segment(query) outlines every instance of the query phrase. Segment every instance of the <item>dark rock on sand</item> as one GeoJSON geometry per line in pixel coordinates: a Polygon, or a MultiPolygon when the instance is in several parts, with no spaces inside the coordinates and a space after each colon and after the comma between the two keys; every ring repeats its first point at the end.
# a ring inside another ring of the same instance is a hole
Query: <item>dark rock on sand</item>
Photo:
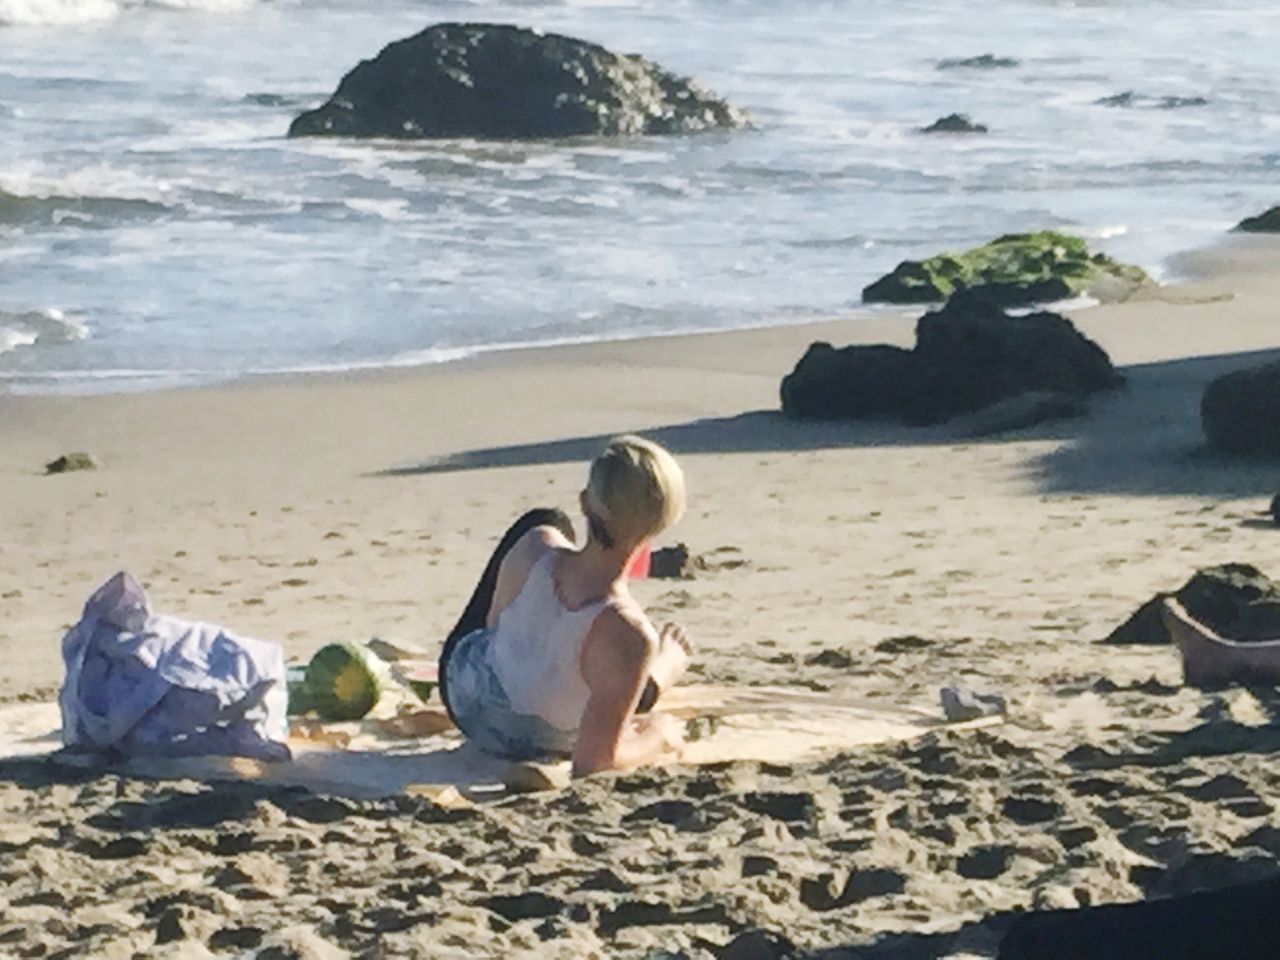
{"type": "Polygon", "coordinates": [[[289,136],[528,139],[597,135],[674,134],[745,126],[745,114],[688,80],[677,76],[637,55],[620,55],[587,41],[506,25],[475,23],[444,23],[387,46],[372,60],[364,60],[344,77],[332,98],[319,108],[299,115],[290,126],[289,136]]]}
{"type": "Polygon", "coordinates": [[[1105,638],[1101,642],[1105,644],[1120,645],[1161,645],[1171,643],[1171,638],[1164,624],[1162,610],[1164,603],[1172,594],[1161,593],[1140,607],[1137,611],[1105,638]]]}
{"type": "Polygon", "coordinates": [[[1222,636],[1237,641],[1280,639],[1280,586],[1252,565],[1232,563],[1199,570],[1178,592],[1157,594],[1102,642],[1115,645],[1168,644],[1171,638],[1163,622],[1161,610],[1166,599],[1174,597],[1193,618],[1222,636]]]}
{"type": "Polygon", "coordinates": [[[918,375],[917,357],[910,350],[888,345],[834,347],[828,343],[819,341],[811,344],[794,369],[781,383],[782,412],[791,417],[829,419],[859,419],[898,418],[910,405],[912,390],[918,375]]]}
{"type": "Polygon", "coordinates": [[[97,469],[101,464],[96,457],[86,452],[75,452],[58,457],[45,465],[46,474],[58,474],[76,471],[97,469]]]}
{"type": "Polygon", "coordinates": [[[920,129],[920,133],[933,134],[941,133],[964,134],[982,134],[988,132],[988,126],[975,122],[966,114],[954,113],[938,119],[928,126],[920,129]]]}
{"type": "Polygon", "coordinates": [[[963,58],[951,58],[940,60],[936,68],[940,70],[961,69],[983,69],[1012,68],[1021,65],[1017,58],[997,56],[990,53],[980,55],[963,58]]]}
{"type": "Polygon", "coordinates": [[[987,244],[958,253],[945,253],[920,261],[903,261],[890,273],[864,288],[862,296],[866,303],[930,303],[944,300],[960,287],[984,288],[989,298],[1007,306],[1047,302],[1087,293],[1119,299],[1151,280],[1141,268],[1120,263],[1102,254],[1091,254],[1084,239],[1052,231],[1041,231],[1036,233],[1005,235],[987,244]]]}
{"type": "Polygon", "coordinates": [[[1168,899],[1068,910],[1026,914],[1017,918],[1000,945],[999,960],[1130,960],[1137,957],[1159,957],[1163,960],[1202,960],[1207,957],[1262,958],[1276,955],[1276,917],[1280,910],[1280,875],[1263,881],[1168,899]]]}
{"type": "Polygon", "coordinates": [[[1269,510],[1271,517],[1276,525],[1280,527],[1280,493],[1277,493],[1272,499],[1269,510]]]}
{"type": "Polygon", "coordinates": [[[1234,229],[1241,232],[1270,233],[1280,232],[1280,206],[1276,206],[1259,215],[1243,219],[1234,229]]]}
{"type": "Polygon", "coordinates": [[[915,351],[923,365],[922,390],[914,397],[916,417],[923,422],[939,422],[1033,390],[1051,390],[1077,397],[1116,387],[1122,382],[1105,351],[1079,331],[1066,317],[1046,312],[1013,317],[978,293],[963,292],[951,297],[942,309],[924,315],[915,326],[915,351]]]}
{"type": "Polygon", "coordinates": [[[1211,447],[1223,453],[1253,456],[1280,456],[1280,360],[1262,365],[1229,373],[1211,382],[1205,390],[1201,404],[1202,428],[1211,447]]]}
{"type": "Polygon", "coordinates": [[[740,548],[731,545],[721,546],[701,554],[694,554],[686,543],[681,542],[673,546],[655,550],[651,553],[648,577],[653,578],[691,580],[701,573],[716,573],[748,566],[750,562],[743,556],[740,548]]]}
{"type": "Polygon", "coordinates": [[[688,546],[682,542],[676,545],[652,551],[650,559],[649,577],[667,579],[692,579],[694,575],[694,559],[688,546]]]}
{"type": "Polygon", "coordinates": [[[1119,94],[1101,98],[1095,101],[1095,105],[1109,107],[1132,108],[1165,109],[1164,110],[1204,106],[1208,104],[1207,98],[1197,96],[1188,97],[1178,96],[1154,96],[1142,94],[1132,91],[1126,91],[1119,94]]]}
{"type": "Polygon", "coordinates": [[[1045,312],[1013,317],[978,292],[960,291],[940,310],[926,314],[917,322],[917,345],[911,350],[887,346],[834,348],[824,343],[813,344],[781,385],[782,409],[788,416],[827,419],[861,419],[888,418],[919,425],[940,423],[1031,391],[1050,391],[1078,398],[1122,383],[1104,350],[1080,333],[1065,317],[1045,312]]]}

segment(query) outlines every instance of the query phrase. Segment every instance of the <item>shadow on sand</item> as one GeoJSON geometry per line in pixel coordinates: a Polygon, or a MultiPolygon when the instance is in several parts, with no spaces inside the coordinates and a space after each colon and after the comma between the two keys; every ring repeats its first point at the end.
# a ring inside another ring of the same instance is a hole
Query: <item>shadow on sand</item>
{"type": "MultiPolygon", "coordinates": [[[[1223,458],[1206,450],[1200,428],[1199,403],[1205,384],[1229,371],[1280,358],[1280,349],[1142,364],[1123,368],[1128,388],[1093,399],[1091,416],[1077,421],[1051,423],[990,438],[973,438],[954,425],[917,429],[884,422],[791,421],[776,411],[753,411],[729,417],[703,419],[641,431],[678,454],[727,453],[782,453],[833,449],[1003,443],[1034,440],[1065,441],[1031,462],[1032,473],[1042,491],[1047,494],[1104,493],[1139,495],[1187,495],[1226,498],[1271,494],[1280,486],[1280,464],[1223,458]]],[[[608,436],[586,435],[547,442],[470,450],[414,464],[390,468],[376,475],[386,477],[435,474],[492,468],[583,462],[592,458],[608,436]]]]}

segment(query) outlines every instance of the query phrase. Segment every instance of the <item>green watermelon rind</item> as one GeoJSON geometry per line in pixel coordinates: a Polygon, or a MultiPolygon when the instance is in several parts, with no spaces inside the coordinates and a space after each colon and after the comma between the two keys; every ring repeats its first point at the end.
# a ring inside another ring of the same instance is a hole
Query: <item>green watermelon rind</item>
{"type": "Polygon", "coordinates": [[[307,665],[305,686],[309,700],[308,707],[316,712],[322,719],[336,721],[358,720],[367,715],[376,705],[383,691],[383,680],[380,666],[372,652],[361,646],[349,643],[332,643],[320,649],[307,665]],[[366,683],[360,697],[349,701],[338,697],[332,686],[335,680],[352,662],[360,667],[366,683]]]}
{"type": "Polygon", "coordinates": [[[431,680],[409,678],[406,683],[423,704],[430,703],[432,695],[438,686],[437,681],[431,680]]]}
{"type": "Polygon", "coordinates": [[[300,716],[306,714],[314,708],[313,699],[309,689],[305,683],[291,683],[288,685],[287,716],[300,716]]]}

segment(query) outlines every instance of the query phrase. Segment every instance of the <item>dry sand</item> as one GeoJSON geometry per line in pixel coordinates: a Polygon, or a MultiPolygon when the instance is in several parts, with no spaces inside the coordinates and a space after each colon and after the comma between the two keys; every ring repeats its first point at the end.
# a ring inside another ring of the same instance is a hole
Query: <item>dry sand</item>
{"type": "Polygon", "coordinates": [[[1241,690],[1213,696],[1182,689],[1173,650],[1093,645],[1154,592],[1178,586],[1196,567],[1240,559],[1280,575],[1280,533],[1255,517],[1280,484],[1280,467],[1222,461],[1201,451],[1198,396],[1209,378],[1280,349],[1280,245],[1237,240],[1179,264],[1195,281],[1074,318],[1129,376],[1128,390],[1093,400],[1090,418],[979,442],[942,429],[787,422],[776,413],[778,382],[811,340],[911,342],[912,317],[497,354],[426,370],[100,398],[0,398],[0,698],[49,697],[59,678],[58,639],[92,589],[118,568],[136,572],[159,608],[279,641],[300,659],[325,642],[376,636],[434,646],[452,624],[500,530],[527,506],[571,506],[601,436],[639,430],[676,450],[687,470],[692,509],[671,536],[715,561],[692,581],[647,581],[636,588],[658,617],[684,621],[699,645],[698,677],[718,682],[804,685],[903,706],[933,706],[944,682],[1003,692],[1012,704],[1005,727],[795,765],[738,764],[686,775],[675,769],[596,781],[482,810],[445,812],[421,797],[358,803],[271,790],[58,775],[30,761],[0,766],[0,955],[236,955],[288,939],[283,955],[442,956],[705,956],[750,926],[778,930],[807,950],[848,945],[842,956],[991,956],[1009,910],[1139,898],[1275,872],[1280,843],[1278,736],[1269,725],[1280,700],[1241,690]],[[102,458],[100,471],[44,478],[43,462],[81,448],[102,458]]]}

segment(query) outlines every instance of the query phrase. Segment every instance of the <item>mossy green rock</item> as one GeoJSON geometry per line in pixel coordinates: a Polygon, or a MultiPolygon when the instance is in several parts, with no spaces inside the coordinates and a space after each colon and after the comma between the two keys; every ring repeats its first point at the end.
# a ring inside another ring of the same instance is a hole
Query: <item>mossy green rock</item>
{"type": "Polygon", "coordinates": [[[863,302],[912,304],[945,301],[958,287],[979,290],[991,301],[1005,307],[1053,301],[1092,292],[1106,293],[1108,300],[1127,294],[1151,280],[1141,268],[1120,263],[1103,254],[1091,254],[1085,240],[1051,230],[1034,233],[1007,235],[981,246],[959,253],[945,253],[920,261],[903,261],[894,271],[863,289],[863,302]]]}

